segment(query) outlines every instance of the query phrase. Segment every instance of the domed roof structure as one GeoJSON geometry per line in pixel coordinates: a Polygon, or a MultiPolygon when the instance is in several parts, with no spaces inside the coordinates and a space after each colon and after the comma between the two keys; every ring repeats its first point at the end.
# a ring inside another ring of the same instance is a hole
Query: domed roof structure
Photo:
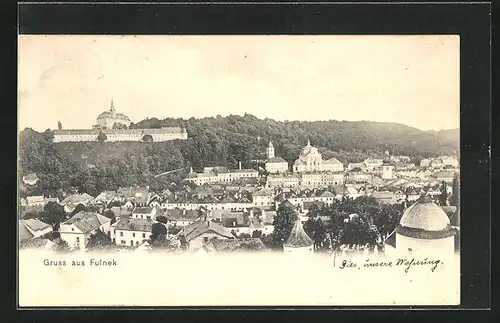
{"type": "Polygon", "coordinates": [[[292,248],[296,248],[311,247],[314,243],[314,242],[307,234],[304,230],[302,224],[300,220],[300,218],[298,218],[294,226],[288,239],[284,244],[284,247],[292,248]]]}
{"type": "Polygon", "coordinates": [[[404,236],[423,239],[436,239],[445,238],[454,235],[455,233],[450,224],[450,221],[447,214],[427,197],[421,197],[417,202],[412,205],[406,210],[401,219],[399,225],[396,229],[396,232],[404,236]]]}

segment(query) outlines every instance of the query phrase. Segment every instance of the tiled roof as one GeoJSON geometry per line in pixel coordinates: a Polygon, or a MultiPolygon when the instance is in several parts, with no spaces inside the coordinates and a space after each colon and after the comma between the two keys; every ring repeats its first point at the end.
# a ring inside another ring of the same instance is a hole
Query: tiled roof
{"type": "Polygon", "coordinates": [[[133,213],[142,214],[151,214],[153,210],[153,208],[151,207],[136,207],[133,211],[133,213]]]}
{"type": "Polygon", "coordinates": [[[103,224],[112,220],[97,213],[81,211],[69,219],[64,224],[74,225],[84,233],[87,233],[93,230],[99,228],[103,224]]]}
{"type": "Polygon", "coordinates": [[[19,238],[21,242],[33,238],[34,236],[26,227],[23,221],[21,219],[19,222],[19,238]]]}
{"type": "Polygon", "coordinates": [[[233,238],[233,235],[225,228],[219,224],[214,222],[206,221],[198,221],[185,227],[184,227],[180,233],[180,235],[184,236],[188,242],[204,233],[209,231],[214,232],[224,237],[229,238],[233,238]]]}
{"type": "Polygon", "coordinates": [[[268,163],[287,163],[288,165],[288,162],[282,158],[280,157],[274,157],[269,159],[265,162],[268,163]]]}
{"type": "Polygon", "coordinates": [[[112,134],[117,135],[124,135],[133,134],[137,135],[156,134],[167,134],[171,133],[173,134],[182,133],[182,128],[178,127],[165,127],[167,128],[149,129],[88,129],[72,129],[54,130],[54,135],[71,135],[75,134],[84,135],[93,135],[97,136],[101,131],[105,134],[108,135],[112,134]]]}
{"type": "Polygon", "coordinates": [[[142,219],[122,219],[116,223],[116,230],[130,231],[151,232],[152,230],[152,224],[153,224],[152,220],[142,219]]]}
{"type": "Polygon", "coordinates": [[[322,162],[325,164],[325,163],[328,164],[342,164],[339,160],[334,157],[331,158],[322,162]]]}
{"type": "Polygon", "coordinates": [[[66,204],[70,202],[75,205],[79,204],[80,203],[86,203],[91,201],[95,198],[90,195],[86,193],[82,193],[84,194],[76,194],[69,196],[62,201],[61,204],[66,204]]]}
{"type": "Polygon", "coordinates": [[[29,228],[34,231],[42,230],[48,227],[50,227],[50,225],[36,219],[26,219],[28,220],[24,220],[24,224],[29,228]]]}

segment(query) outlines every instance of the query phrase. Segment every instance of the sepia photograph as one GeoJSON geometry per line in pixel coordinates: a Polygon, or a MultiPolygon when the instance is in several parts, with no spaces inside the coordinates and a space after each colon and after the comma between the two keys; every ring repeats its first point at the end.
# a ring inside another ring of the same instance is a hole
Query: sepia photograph
{"type": "Polygon", "coordinates": [[[18,289],[19,307],[158,306],[319,306],[460,305],[460,36],[454,35],[63,35],[18,35],[18,289]]]}

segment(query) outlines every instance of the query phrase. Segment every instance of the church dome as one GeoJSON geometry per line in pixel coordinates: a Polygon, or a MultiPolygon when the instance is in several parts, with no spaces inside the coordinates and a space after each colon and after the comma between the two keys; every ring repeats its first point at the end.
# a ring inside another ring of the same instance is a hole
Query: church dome
{"type": "Polygon", "coordinates": [[[307,234],[304,230],[301,222],[298,218],[294,226],[288,239],[284,244],[285,247],[292,248],[300,248],[313,246],[314,242],[307,234]]]}
{"type": "Polygon", "coordinates": [[[404,213],[396,230],[396,232],[402,235],[410,237],[426,239],[434,239],[445,238],[454,235],[454,231],[451,227],[448,215],[438,206],[427,198],[422,198],[409,207],[404,213]]]}

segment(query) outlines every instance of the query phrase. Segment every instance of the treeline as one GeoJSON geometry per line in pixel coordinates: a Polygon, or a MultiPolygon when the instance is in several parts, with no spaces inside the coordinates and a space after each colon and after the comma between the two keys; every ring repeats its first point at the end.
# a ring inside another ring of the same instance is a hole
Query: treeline
{"type": "Polygon", "coordinates": [[[158,128],[172,126],[181,126],[187,129],[189,139],[166,142],[77,142],[53,143],[51,131],[39,133],[27,128],[20,133],[20,152],[21,174],[36,173],[40,179],[40,185],[34,189],[45,194],[52,194],[59,189],[75,187],[81,191],[94,195],[103,190],[132,185],[148,185],[153,189],[161,189],[171,182],[178,182],[192,166],[195,171],[201,171],[203,167],[219,165],[235,168],[240,160],[243,167],[256,167],[252,160],[266,159],[265,150],[269,141],[273,142],[277,154],[292,164],[307,141],[318,148],[325,158],[335,157],[345,164],[364,160],[369,157],[382,157],[385,151],[411,156],[417,164],[421,158],[436,156],[446,150],[459,150],[449,131],[443,140],[437,132],[425,132],[404,125],[372,122],[340,122],[336,121],[306,122],[281,122],[270,119],[259,119],[251,115],[240,116],[233,115],[226,117],[217,117],[197,119],[147,119],[135,124],[131,124],[130,128],[158,128]],[[158,174],[173,170],[178,170],[166,176],[154,177],[158,174]]]}

